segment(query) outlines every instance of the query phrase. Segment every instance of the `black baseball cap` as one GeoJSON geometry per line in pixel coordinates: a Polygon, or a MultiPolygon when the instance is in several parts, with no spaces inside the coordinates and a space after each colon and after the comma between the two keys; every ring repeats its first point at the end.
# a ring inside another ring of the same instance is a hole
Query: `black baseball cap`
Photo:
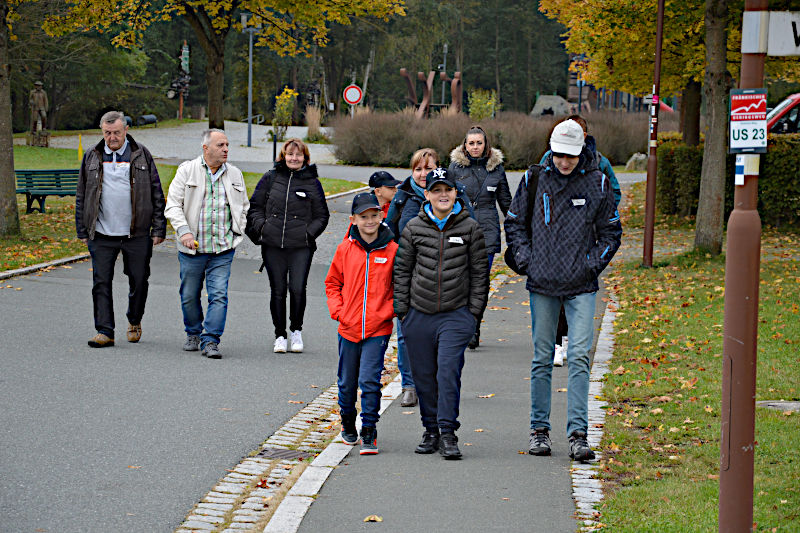
{"type": "Polygon", "coordinates": [[[375,195],[370,192],[363,192],[356,195],[353,199],[351,207],[351,214],[359,214],[369,209],[381,209],[380,205],[375,195]]]}
{"type": "Polygon", "coordinates": [[[395,179],[392,175],[385,171],[375,171],[370,177],[368,183],[370,187],[375,188],[384,186],[395,187],[402,183],[400,180],[395,179]]]}
{"type": "Polygon", "coordinates": [[[429,172],[426,177],[426,190],[431,190],[433,186],[439,183],[443,183],[451,188],[456,188],[456,183],[454,177],[450,174],[446,168],[440,167],[429,172]]]}

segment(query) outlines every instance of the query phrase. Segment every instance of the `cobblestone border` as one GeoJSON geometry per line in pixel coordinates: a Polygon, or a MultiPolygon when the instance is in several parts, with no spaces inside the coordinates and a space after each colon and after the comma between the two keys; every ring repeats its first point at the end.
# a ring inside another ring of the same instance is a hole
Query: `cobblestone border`
{"type": "Polygon", "coordinates": [[[89,252],[81,254],[34,265],[17,269],[1,272],[0,273],[0,280],[4,280],[13,277],[30,274],[42,270],[81,261],[90,258],[89,252]]]}
{"type": "MultiPolygon", "coordinates": [[[[302,520],[328,476],[354,448],[343,443],[339,434],[340,420],[337,410],[338,387],[334,384],[323,392],[261,444],[260,449],[244,459],[214,486],[188,514],[175,533],[294,533],[299,529],[302,520]],[[283,450],[317,456],[309,463],[302,458],[284,459],[270,459],[259,456],[265,452],[279,452],[283,450]]],[[[392,378],[382,390],[380,414],[382,414],[402,392],[399,374],[396,367],[396,358],[388,358],[386,376],[392,378]]],[[[490,282],[490,297],[509,277],[499,273],[490,282]]],[[[396,336],[392,335],[388,348],[389,352],[396,350],[396,336]]],[[[356,425],[360,431],[361,421],[359,416],[356,425]]]]}
{"type": "Polygon", "coordinates": [[[573,496],[576,506],[576,517],[583,523],[578,531],[596,531],[603,528],[597,506],[603,499],[602,483],[597,474],[600,468],[599,464],[602,454],[598,449],[603,435],[606,402],[603,398],[602,391],[604,377],[609,370],[609,366],[614,350],[613,326],[617,307],[615,298],[609,293],[609,301],[604,312],[590,376],[588,415],[589,425],[587,439],[590,446],[595,450],[597,462],[586,464],[573,461],[570,471],[573,485],[573,496]]]}

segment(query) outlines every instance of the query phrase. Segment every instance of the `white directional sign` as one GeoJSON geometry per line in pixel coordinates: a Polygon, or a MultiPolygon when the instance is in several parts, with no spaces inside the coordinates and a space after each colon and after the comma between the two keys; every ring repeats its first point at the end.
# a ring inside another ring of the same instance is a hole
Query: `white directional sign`
{"type": "Polygon", "coordinates": [[[730,110],[730,136],[729,153],[766,153],[767,143],[766,110],[766,89],[735,89],[731,91],[730,110]]]}
{"type": "Polygon", "coordinates": [[[791,56],[800,55],[800,12],[769,12],[768,55],[773,56],[791,56]]]}

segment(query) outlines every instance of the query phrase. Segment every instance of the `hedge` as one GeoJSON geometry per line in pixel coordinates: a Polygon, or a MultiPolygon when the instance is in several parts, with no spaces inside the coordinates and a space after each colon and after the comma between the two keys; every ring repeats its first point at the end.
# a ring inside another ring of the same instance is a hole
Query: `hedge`
{"type": "MultiPolygon", "coordinates": [[[[777,227],[787,225],[800,226],[800,134],[769,135],[767,153],[760,158],[759,201],[758,208],[762,223],[777,227]]],[[[702,163],[703,143],[695,147],[686,146],[673,136],[662,137],[658,150],[658,166],[656,206],[661,213],[683,216],[696,216],[699,195],[702,163]]],[[[733,209],[735,155],[729,155],[726,159],[725,184],[725,220],[733,209]]]]}
{"type": "MultiPolygon", "coordinates": [[[[410,157],[416,149],[423,147],[434,148],[440,154],[442,165],[447,165],[450,151],[463,141],[465,132],[474,123],[464,114],[441,114],[425,120],[415,118],[412,111],[394,113],[362,112],[353,117],[340,116],[333,120],[333,142],[336,146],[336,156],[347,164],[403,167],[409,164],[410,157]]],[[[506,169],[523,169],[534,163],[538,163],[543,153],[547,150],[550,131],[557,119],[551,116],[533,117],[520,113],[500,112],[497,117],[481,123],[489,136],[490,143],[504,152],[506,169]]],[[[595,136],[600,150],[614,164],[624,164],[633,153],[645,151],[647,145],[648,115],[644,113],[627,113],[615,111],[601,111],[586,115],[590,133],[595,136]]],[[[677,126],[676,118],[670,117],[673,127],[677,126]]]]}

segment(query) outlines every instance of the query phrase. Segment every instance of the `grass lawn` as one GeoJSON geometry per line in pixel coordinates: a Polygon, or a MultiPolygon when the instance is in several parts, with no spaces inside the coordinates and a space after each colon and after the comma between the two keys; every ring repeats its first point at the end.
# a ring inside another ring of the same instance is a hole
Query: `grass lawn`
{"type": "MultiPolygon", "coordinates": [[[[47,197],[46,202],[46,213],[25,214],[25,195],[17,195],[17,199],[22,235],[18,237],[0,237],[0,272],[87,252],[86,246],[75,237],[74,211],[74,197],[47,197]]],[[[38,169],[79,168],[80,163],[75,149],[42,148],[23,146],[14,146],[15,167],[19,169],[38,169]]],[[[363,187],[364,183],[326,178],[320,178],[323,188],[328,195],[363,187]]],[[[165,194],[176,172],[176,165],[157,165],[165,194]]],[[[252,193],[261,175],[256,173],[243,173],[248,192],[252,193]]]]}
{"type": "MultiPolygon", "coordinates": [[[[91,128],[93,129],[75,130],[49,130],[51,137],[67,136],[80,134],[84,135],[101,136],[101,132],[100,128],[91,128]]],[[[185,119],[180,120],[174,119],[159,120],[157,127],[163,128],[166,127],[176,127],[185,124],[200,122],[206,122],[205,120],[185,119]]],[[[153,128],[152,124],[140,128],[133,126],[128,129],[133,133],[138,129],[149,128],[153,128]]],[[[14,134],[14,138],[25,138],[28,132],[20,132],[14,134]]]]}
{"type": "MultiPolygon", "coordinates": [[[[639,257],[625,263],[617,263],[608,279],[620,304],[615,323],[615,353],[602,395],[608,402],[601,471],[605,480],[606,498],[600,509],[607,530],[628,532],[717,531],[718,510],[722,343],[724,308],[724,257],[715,258],[687,252],[660,262],[657,268],[642,269],[639,257]]],[[[762,239],[756,400],[800,400],[800,365],[796,364],[800,341],[800,269],[800,235],[764,229],[762,239]]],[[[754,515],[755,531],[796,531],[800,518],[800,452],[800,415],[757,407],[756,432],[754,515]]],[[[687,226],[687,220],[659,216],[656,232],[687,226]]],[[[629,210],[624,228],[633,232],[641,225],[640,210],[629,210]]],[[[643,205],[643,183],[633,187],[632,205],[643,205]]],[[[673,232],[684,236],[682,246],[691,247],[692,232],[673,232]]]]}

